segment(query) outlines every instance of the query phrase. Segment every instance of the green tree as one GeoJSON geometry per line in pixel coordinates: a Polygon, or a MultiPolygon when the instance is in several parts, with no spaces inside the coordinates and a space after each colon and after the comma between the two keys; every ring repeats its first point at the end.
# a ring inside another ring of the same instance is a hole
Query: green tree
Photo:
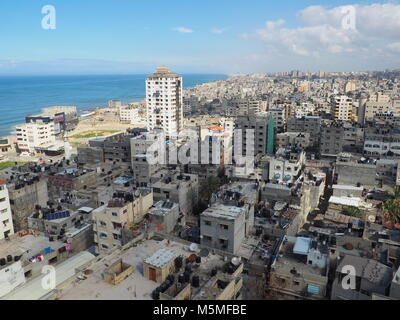
{"type": "Polygon", "coordinates": [[[200,187],[200,192],[201,200],[207,202],[209,202],[212,195],[212,194],[216,192],[220,186],[220,182],[219,178],[214,176],[210,176],[203,182],[202,183],[200,187]]]}
{"type": "Polygon", "coordinates": [[[347,206],[349,207],[345,207],[343,212],[345,215],[357,218],[361,218],[362,217],[362,213],[361,209],[358,208],[353,206],[347,206]]]}
{"type": "Polygon", "coordinates": [[[389,199],[384,202],[384,207],[385,215],[386,219],[392,222],[396,223],[400,223],[400,197],[395,198],[397,199],[389,199]]]}
{"type": "Polygon", "coordinates": [[[394,199],[389,199],[385,201],[384,202],[383,206],[385,217],[387,220],[395,223],[400,223],[400,186],[396,186],[395,188],[394,186],[393,193],[394,199]]]}

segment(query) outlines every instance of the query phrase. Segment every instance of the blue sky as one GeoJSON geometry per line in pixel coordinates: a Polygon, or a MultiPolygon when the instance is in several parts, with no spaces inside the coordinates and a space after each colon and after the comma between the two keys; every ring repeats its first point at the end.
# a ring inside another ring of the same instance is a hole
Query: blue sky
{"type": "Polygon", "coordinates": [[[293,0],[279,1],[253,0],[156,0],[150,1],[128,0],[0,0],[0,75],[49,74],[95,74],[148,73],[158,65],[167,65],[180,73],[209,73],[266,72],[285,71],[290,69],[339,71],[352,70],[374,70],[386,68],[399,68],[400,42],[400,4],[396,1],[315,1],[293,0]],[[352,4],[356,9],[357,29],[344,32],[340,25],[341,7],[352,4]],[[53,5],[56,10],[56,30],[44,30],[40,24],[44,15],[40,12],[45,5],[53,5]]]}

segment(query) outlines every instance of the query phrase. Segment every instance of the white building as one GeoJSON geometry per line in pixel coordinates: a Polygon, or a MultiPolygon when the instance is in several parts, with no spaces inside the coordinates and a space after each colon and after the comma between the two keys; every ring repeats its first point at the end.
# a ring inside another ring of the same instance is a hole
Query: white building
{"type": "Polygon", "coordinates": [[[0,239],[3,239],[14,234],[14,229],[13,225],[11,209],[10,205],[9,196],[8,190],[6,186],[6,181],[2,180],[0,180],[0,239]]]}
{"type": "Polygon", "coordinates": [[[143,109],[141,109],[142,105],[139,103],[131,103],[133,104],[125,105],[119,107],[119,114],[120,122],[125,123],[141,125],[142,124],[146,124],[146,118],[145,113],[142,114],[143,109]]]}
{"type": "Polygon", "coordinates": [[[286,184],[295,183],[299,177],[303,166],[305,162],[305,152],[302,151],[297,153],[297,152],[286,153],[286,152],[279,150],[275,158],[271,159],[270,164],[269,175],[269,179],[277,183],[286,184]]]}
{"type": "Polygon", "coordinates": [[[346,121],[352,121],[353,119],[353,102],[352,98],[342,95],[344,96],[336,96],[332,98],[332,107],[331,112],[334,117],[335,120],[346,121]]]}
{"type": "Polygon", "coordinates": [[[148,77],[146,83],[146,96],[147,124],[149,129],[163,129],[167,137],[176,137],[183,128],[183,108],[182,85],[182,77],[171,71],[166,67],[158,67],[156,72],[148,77]]]}
{"type": "Polygon", "coordinates": [[[33,123],[29,123],[21,124],[16,126],[17,139],[17,143],[18,147],[21,151],[27,151],[34,154],[36,148],[43,146],[50,145],[54,144],[56,140],[55,135],[55,128],[53,122],[47,123],[31,122],[33,123]]]}

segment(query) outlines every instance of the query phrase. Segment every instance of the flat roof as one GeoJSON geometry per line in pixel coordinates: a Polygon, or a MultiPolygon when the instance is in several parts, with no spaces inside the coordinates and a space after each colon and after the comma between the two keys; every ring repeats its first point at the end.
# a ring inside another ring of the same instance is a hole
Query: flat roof
{"type": "MultiPolygon", "coordinates": [[[[46,274],[35,278],[24,285],[16,289],[9,294],[2,298],[6,300],[39,300],[53,291],[52,289],[45,289],[42,284],[43,279],[48,275],[46,274]]],[[[88,252],[84,251],[72,257],[55,267],[56,275],[56,287],[72,277],[76,274],[76,270],[93,260],[95,256],[88,252]]]]}
{"type": "Polygon", "coordinates": [[[173,260],[179,256],[177,252],[167,249],[161,249],[154,254],[149,258],[147,258],[144,262],[150,265],[154,266],[158,268],[162,268],[163,267],[173,260]]]}
{"type": "Polygon", "coordinates": [[[153,215],[164,216],[172,210],[179,206],[177,203],[164,201],[159,201],[155,206],[149,210],[149,214],[153,215]]]}
{"type": "Polygon", "coordinates": [[[364,190],[363,187],[359,187],[348,185],[333,185],[333,189],[348,190],[358,191],[362,191],[364,190]]]}
{"type": "Polygon", "coordinates": [[[30,258],[42,252],[46,248],[50,247],[56,251],[64,245],[61,241],[54,241],[50,242],[48,238],[41,235],[40,236],[28,235],[20,237],[16,234],[10,237],[10,240],[6,240],[4,239],[0,240],[0,257],[5,257],[8,255],[27,255],[23,258],[30,258]]]}
{"type": "Polygon", "coordinates": [[[367,203],[362,200],[363,199],[358,198],[342,197],[338,197],[332,196],[329,201],[329,203],[338,204],[347,206],[360,207],[371,207],[372,209],[372,204],[367,203]]]}
{"type": "Polygon", "coordinates": [[[309,252],[310,247],[311,243],[311,239],[309,238],[298,237],[296,240],[296,241],[295,245],[293,249],[293,253],[303,255],[307,255],[309,252]]]}
{"type": "Polygon", "coordinates": [[[202,216],[206,216],[210,217],[221,218],[230,220],[234,220],[238,217],[243,213],[245,212],[245,208],[243,207],[239,207],[221,204],[222,203],[218,203],[207,209],[200,215],[202,216]]]}

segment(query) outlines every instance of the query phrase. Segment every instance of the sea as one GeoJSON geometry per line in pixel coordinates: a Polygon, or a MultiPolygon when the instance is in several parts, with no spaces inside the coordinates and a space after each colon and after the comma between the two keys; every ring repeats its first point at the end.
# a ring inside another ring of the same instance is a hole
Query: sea
{"type": "MultiPolygon", "coordinates": [[[[106,107],[109,100],[120,100],[124,103],[135,102],[142,100],[145,96],[145,80],[147,75],[82,75],[78,76],[0,76],[0,137],[2,137],[14,134],[15,124],[24,123],[26,114],[36,114],[40,113],[42,108],[53,106],[77,106],[79,111],[85,111],[97,108],[106,107]]],[[[204,83],[227,79],[228,76],[220,74],[183,74],[183,85],[185,89],[191,88],[204,83]]]]}

